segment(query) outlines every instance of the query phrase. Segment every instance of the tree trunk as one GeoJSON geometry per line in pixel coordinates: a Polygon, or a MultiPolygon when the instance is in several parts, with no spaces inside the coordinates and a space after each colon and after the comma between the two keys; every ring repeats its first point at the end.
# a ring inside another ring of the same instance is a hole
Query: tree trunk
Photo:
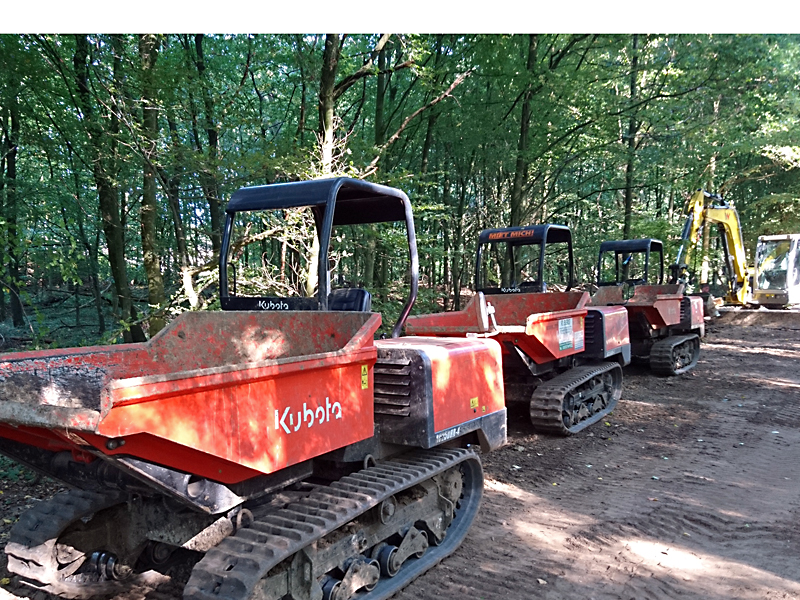
{"type": "Polygon", "coordinates": [[[341,41],[338,34],[326,34],[319,94],[319,136],[321,144],[322,171],[323,175],[330,175],[333,170],[333,153],[335,142],[335,80],[337,75],[341,41]]]}
{"type": "MultiPolygon", "coordinates": [[[[99,262],[100,230],[96,230],[93,242],[89,240],[86,230],[83,210],[76,211],[79,238],[89,257],[89,270],[98,323],[98,333],[103,334],[106,330],[102,297],[100,290],[99,272],[100,272],[99,262]]],[[[75,198],[78,204],[81,205],[81,194],[82,188],[79,169],[75,165],[72,149],[68,146],[70,163],[75,191],[75,198]]],[[[65,229],[69,228],[69,219],[66,206],[62,202],[62,213],[65,229]]]]}
{"type": "Polygon", "coordinates": [[[385,141],[386,126],[384,123],[384,111],[387,81],[387,76],[385,72],[387,63],[386,56],[386,49],[385,47],[380,50],[378,57],[378,72],[376,93],[375,114],[375,147],[381,147],[385,141]]]}
{"type": "MultiPolygon", "coordinates": [[[[713,229],[712,224],[707,221],[704,216],[703,232],[702,251],[703,252],[700,279],[701,284],[708,283],[710,272],[710,261],[709,256],[711,239],[713,235],[713,229]]],[[[708,178],[706,182],[706,189],[710,192],[715,192],[715,175],[718,152],[714,151],[709,160],[708,171],[708,178]]],[[[714,122],[716,123],[719,114],[719,110],[721,99],[721,95],[713,103],[714,122]]],[[[714,132],[716,135],[716,127],[714,132]]]]}
{"type": "MultiPolygon", "coordinates": [[[[632,51],[630,81],[630,96],[629,101],[632,112],[629,119],[627,135],[627,159],[625,173],[624,208],[623,239],[631,239],[633,196],[634,167],[636,144],[636,135],[638,131],[638,125],[636,117],[636,112],[633,107],[637,100],[638,58],[638,34],[634,34],[632,38],[632,51]]],[[[625,272],[629,266],[625,264],[625,272]]],[[[625,277],[627,278],[627,271],[625,277]]]]}
{"type": "MultiPolygon", "coordinates": [[[[96,119],[89,86],[88,71],[89,44],[85,35],[77,35],[73,62],[81,110],[89,139],[95,184],[97,188],[101,220],[108,250],[108,256],[122,319],[136,318],[136,311],[133,304],[127,276],[124,236],[119,201],[119,192],[114,175],[118,158],[116,138],[119,132],[118,104],[116,100],[122,86],[121,40],[118,35],[111,39],[114,50],[113,75],[115,86],[115,94],[109,116],[110,123],[108,133],[96,119]],[[104,146],[108,139],[108,149],[104,146]]],[[[123,331],[124,342],[142,342],[147,340],[140,325],[133,324],[123,331]]]]}
{"type": "Polygon", "coordinates": [[[149,320],[149,331],[151,338],[167,325],[165,319],[160,316],[152,316],[153,311],[158,311],[165,302],[164,282],[161,271],[160,258],[157,237],[157,221],[156,174],[158,126],[157,92],[154,79],[154,69],[158,56],[160,41],[157,35],[147,34],[139,36],[139,50],[142,72],[142,129],[144,150],[142,199],[140,213],[142,247],[144,263],[148,284],[148,301],[151,313],[149,320]]]}
{"type": "Polygon", "coordinates": [[[17,167],[18,144],[20,132],[20,117],[17,90],[13,88],[10,95],[10,106],[9,110],[10,122],[10,128],[8,136],[6,167],[6,218],[8,253],[8,285],[10,292],[10,303],[13,325],[18,328],[24,324],[24,314],[19,290],[21,259],[22,251],[18,237],[18,206],[17,167]]]}
{"type": "MultiPolygon", "coordinates": [[[[529,141],[529,134],[531,115],[531,100],[533,96],[533,86],[532,81],[528,85],[523,97],[520,131],[514,177],[510,198],[510,226],[514,227],[522,225],[523,203],[523,190],[528,174],[528,158],[527,154],[529,141]]],[[[529,37],[527,64],[528,75],[532,80],[534,75],[538,40],[538,35],[532,33],[529,37]]]]}
{"type": "Polygon", "coordinates": [[[297,62],[300,70],[301,94],[300,109],[298,119],[298,126],[295,136],[295,140],[298,145],[302,147],[304,143],[305,124],[306,116],[306,77],[305,73],[303,39],[302,35],[295,34],[294,38],[297,52],[297,62]]]}
{"type": "MultiPolygon", "coordinates": [[[[8,139],[5,133],[0,138],[0,215],[5,214],[5,208],[3,191],[5,187],[5,181],[6,165],[8,153],[8,139]]],[[[0,322],[5,322],[7,315],[7,310],[5,292],[5,286],[0,283],[0,322]]],[[[5,246],[5,232],[0,229],[0,270],[5,262],[5,255],[6,251],[5,246]]],[[[7,110],[3,110],[0,114],[0,129],[3,133],[8,131],[7,124],[8,119],[7,110]]]]}
{"type": "Polygon", "coordinates": [[[219,185],[217,175],[218,143],[218,131],[214,116],[215,108],[206,74],[203,45],[204,35],[199,33],[195,37],[195,63],[199,77],[204,107],[205,125],[208,143],[208,152],[206,158],[206,164],[202,167],[200,175],[201,186],[209,206],[211,221],[211,233],[212,249],[215,255],[219,254],[221,247],[223,217],[219,191],[219,185]]]}
{"type": "MultiPolygon", "coordinates": [[[[433,132],[436,121],[438,117],[438,111],[434,109],[429,112],[427,123],[426,134],[421,155],[420,174],[425,175],[428,170],[429,155],[433,140],[433,132]]],[[[439,65],[442,52],[442,44],[443,36],[439,35],[437,39],[436,56],[434,64],[434,71],[439,65]]]]}

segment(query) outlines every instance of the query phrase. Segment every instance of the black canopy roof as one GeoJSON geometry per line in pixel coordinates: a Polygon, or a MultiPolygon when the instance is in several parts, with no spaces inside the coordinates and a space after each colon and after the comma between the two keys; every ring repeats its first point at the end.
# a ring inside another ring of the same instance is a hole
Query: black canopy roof
{"type": "Polygon", "coordinates": [[[607,241],[600,244],[600,253],[609,252],[622,252],[626,253],[637,252],[647,252],[648,250],[654,252],[662,252],[663,248],[663,244],[660,240],[651,238],[644,238],[642,239],[607,241]]]}
{"type": "Polygon", "coordinates": [[[487,229],[482,231],[479,236],[479,243],[482,244],[490,242],[515,242],[532,244],[545,242],[546,243],[559,243],[571,241],[571,233],[569,228],[562,225],[548,224],[519,227],[491,229],[487,229]]]}
{"type": "Polygon", "coordinates": [[[403,221],[406,216],[404,201],[406,197],[402,191],[385,186],[348,178],[335,178],[240,188],[233,194],[226,208],[226,212],[232,214],[237,212],[292,208],[310,206],[318,214],[323,212],[331,199],[336,201],[332,225],[345,225],[369,223],[403,221]]]}

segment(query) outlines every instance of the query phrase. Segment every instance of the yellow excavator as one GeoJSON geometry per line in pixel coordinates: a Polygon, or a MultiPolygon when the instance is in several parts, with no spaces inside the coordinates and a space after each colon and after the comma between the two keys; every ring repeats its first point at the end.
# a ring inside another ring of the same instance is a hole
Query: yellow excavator
{"type": "Polygon", "coordinates": [[[687,217],[681,237],[682,241],[675,263],[670,266],[671,276],[671,283],[686,282],[689,274],[690,257],[698,243],[701,229],[706,222],[717,225],[724,257],[723,269],[728,285],[725,298],[725,304],[745,306],[752,302],[752,271],[747,265],[743,238],[738,214],[735,208],[718,195],[699,189],[694,192],[689,200],[687,211],[687,217]]]}

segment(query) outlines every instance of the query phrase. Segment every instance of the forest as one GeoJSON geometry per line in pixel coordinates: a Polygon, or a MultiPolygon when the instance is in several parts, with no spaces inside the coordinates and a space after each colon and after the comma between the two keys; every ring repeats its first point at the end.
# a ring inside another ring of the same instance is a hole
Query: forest
{"type": "MultiPolygon", "coordinates": [[[[598,246],[603,240],[655,237],[664,241],[671,260],[680,238],[685,200],[698,187],[722,195],[737,207],[750,254],[759,234],[800,232],[800,35],[532,34],[528,35],[380,34],[189,35],[185,34],[58,35],[0,35],[0,332],[4,349],[144,341],[182,311],[218,308],[218,260],[225,203],[240,187],[345,175],[402,189],[412,200],[420,252],[420,295],[415,312],[458,309],[471,286],[477,235],[484,228],[549,223],[570,226],[575,244],[577,280],[594,281],[598,246]]],[[[314,295],[312,226],[299,214],[300,235],[283,234],[266,218],[254,217],[247,225],[235,273],[241,289],[314,295]]],[[[373,291],[373,309],[396,314],[405,295],[404,229],[381,225],[339,234],[336,276],[373,291]]]]}

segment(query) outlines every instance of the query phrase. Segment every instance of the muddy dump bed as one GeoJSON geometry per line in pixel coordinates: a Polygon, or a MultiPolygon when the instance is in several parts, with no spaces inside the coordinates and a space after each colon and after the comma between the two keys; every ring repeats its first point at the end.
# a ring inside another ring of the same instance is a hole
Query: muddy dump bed
{"type": "Polygon", "coordinates": [[[211,477],[219,481],[238,481],[259,473],[269,473],[319,454],[373,435],[371,382],[376,353],[373,338],[381,316],[362,312],[191,312],[183,314],[147,343],[19,353],[0,355],[0,437],[50,450],[128,455],[211,477]]]}
{"type": "Polygon", "coordinates": [[[633,295],[626,301],[623,296],[623,289],[618,286],[609,286],[601,287],[591,299],[591,303],[595,306],[624,305],[634,320],[643,318],[649,327],[661,328],[675,325],[681,322],[681,308],[684,298],[684,284],[666,284],[662,285],[635,285],[633,295]]]}
{"type": "Polygon", "coordinates": [[[491,333],[499,342],[508,341],[521,348],[531,359],[540,364],[583,351],[584,347],[584,321],[587,314],[588,292],[564,292],[560,293],[528,293],[493,295],[476,294],[463,311],[409,317],[405,330],[412,335],[434,335],[439,336],[462,335],[469,333],[491,333]],[[489,305],[494,309],[493,315],[496,326],[491,322],[489,305]]]}

